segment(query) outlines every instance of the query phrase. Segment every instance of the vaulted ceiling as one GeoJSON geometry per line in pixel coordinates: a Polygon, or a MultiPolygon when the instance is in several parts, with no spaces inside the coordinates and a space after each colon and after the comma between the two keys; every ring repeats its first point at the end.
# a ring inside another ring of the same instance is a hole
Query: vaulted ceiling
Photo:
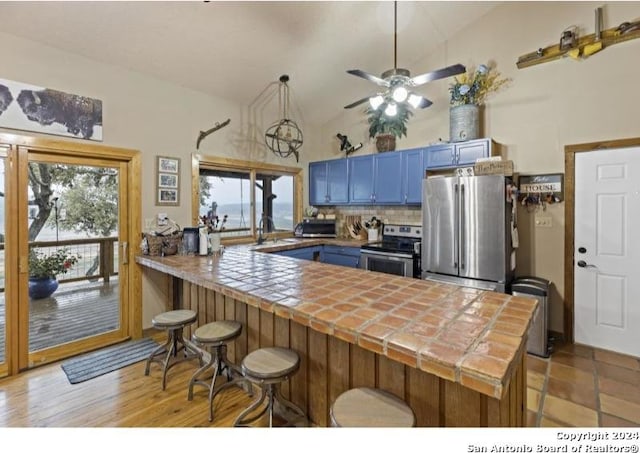
{"type": "MultiPolygon", "coordinates": [[[[249,105],[269,83],[277,81],[280,75],[288,73],[292,104],[303,114],[306,121],[320,124],[338,115],[344,106],[375,91],[375,85],[345,73],[349,69],[361,69],[377,76],[393,66],[393,2],[345,2],[339,1],[287,2],[0,2],[1,31],[22,37],[102,62],[127,68],[195,90],[249,105]]],[[[501,2],[398,2],[398,66],[410,69],[413,76],[440,68],[420,67],[420,61],[467,25],[477,20],[501,2]]]]}

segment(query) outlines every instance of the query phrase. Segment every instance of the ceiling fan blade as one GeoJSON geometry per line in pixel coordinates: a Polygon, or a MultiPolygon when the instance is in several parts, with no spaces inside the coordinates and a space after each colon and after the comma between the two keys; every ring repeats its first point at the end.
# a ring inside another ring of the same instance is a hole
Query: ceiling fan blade
{"type": "Polygon", "coordinates": [[[431,101],[423,97],[418,107],[419,108],[423,109],[428,107],[432,105],[434,103],[431,101]]]}
{"type": "Polygon", "coordinates": [[[414,86],[422,85],[428,82],[464,73],[466,70],[465,66],[459,64],[449,66],[441,69],[420,75],[413,77],[411,80],[414,86]]]}
{"type": "Polygon", "coordinates": [[[363,103],[368,101],[370,97],[366,97],[344,107],[344,109],[349,109],[357,106],[363,103]]]}
{"type": "Polygon", "coordinates": [[[390,83],[383,79],[365,72],[357,69],[347,70],[347,73],[363,78],[384,87],[389,87],[390,83]]]}

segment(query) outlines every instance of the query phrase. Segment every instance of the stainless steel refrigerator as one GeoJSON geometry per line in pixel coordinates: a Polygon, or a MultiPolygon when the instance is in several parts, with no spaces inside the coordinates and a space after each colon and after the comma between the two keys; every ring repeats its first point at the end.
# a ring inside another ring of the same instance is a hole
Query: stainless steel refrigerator
{"type": "Polygon", "coordinates": [[[507,194],[508,177],[495,175],[485,176],[453,176],[449,177],[435,176],[423,180],[423,195],[422,212],[423,222],[422,259],[422,278],[501,292],[505,292],[513,277],[515,265],[515,257],[512,246],[512,205],[507,194]]]}

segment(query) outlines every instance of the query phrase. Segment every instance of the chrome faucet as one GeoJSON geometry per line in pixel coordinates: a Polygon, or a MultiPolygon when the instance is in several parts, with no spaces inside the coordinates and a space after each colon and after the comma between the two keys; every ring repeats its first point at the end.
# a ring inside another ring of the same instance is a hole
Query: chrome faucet
{"type": "Polygon", "coordinates": [[[263,223],[266,218],[270,223],[271,227],[275,230],[275,224],[273,220],[270,216],[263,215],[260,220],[258,227],[259,233],[257,240],[257,245],[260,245],[264,243],[266,239],[263,236],[263,223]]]}

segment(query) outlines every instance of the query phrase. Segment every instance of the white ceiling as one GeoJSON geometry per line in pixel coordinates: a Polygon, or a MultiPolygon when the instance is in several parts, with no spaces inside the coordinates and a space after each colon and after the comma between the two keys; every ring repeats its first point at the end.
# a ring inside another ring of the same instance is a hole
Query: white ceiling
{"type": "MultiPolygon", "coordinates": [[[[288,74],[292,106],[301,111],[306,121],[321,123],[337,116],[345,105],[375,92],[375,84],[345,73],[349,69],[360,69],[378,76],[384,71],[393,67],[393,2],[344,2],[340,1],[288,2],[4,2],[0,3],[3,31],[106,63],[124,67],[186,87],[247,105],[254,101],[270,82],[276,82],[281,74],[288,74]]],[[[449,38],[502,2],[474,2],[402,2],[398,2],[398,66],[410,69],[413,76],[437,69],[416,65],[449,38]]]]}

